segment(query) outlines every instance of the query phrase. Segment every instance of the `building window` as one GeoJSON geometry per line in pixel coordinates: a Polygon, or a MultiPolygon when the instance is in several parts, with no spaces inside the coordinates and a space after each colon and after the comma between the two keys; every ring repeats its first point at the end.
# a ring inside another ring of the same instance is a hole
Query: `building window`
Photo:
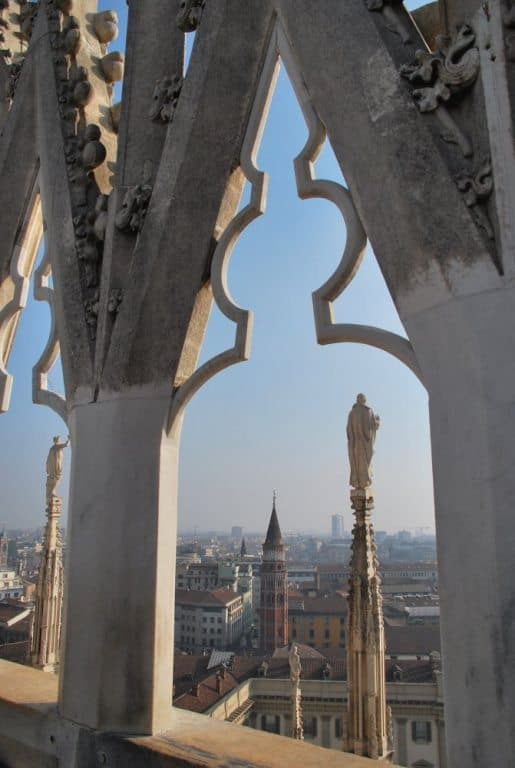
{"type": "Polygon", "coordinates": [[[293,628],[292,631],[292,638],[295,639],[296,639],[297,635],[297,632],[295,628],[293,628]]]}
{"type": "Polygon", "coordinates": [[[304,735],[309,738],[313,739],[317,737],[317,717],[308,717],[304,719],[304,735]]]}
{"type": "Polygon", "coordinates": [[[334,722],[335,729],[334,727],[335,738],[339,739],[343,737],[343,728],[342,719],[340,718],[336,718],[334,722]]]}
{"type": "Polygon", "coordinates": [[[412,721],[412,740],[416,743],[427,743],[431,742],[431,721],[412,721]]]}
{"type": "Polygon", "coordinates": [[[314,631],[315,630],[311,629],[309,631],[309,637],[310,639],[314,639],[314,631]]]}
{"type": "Polygon", "coordinates": [[[329,640],[330,638],[330,632],[327,628],[324,632],[324,636],[326,640],[329,640]]]}
{"type": "Polygon", "coordinates": [[[280,734],[280,719],[279,715],[261,715],[261,730],[266,731],[271,733],[280,734]]]}

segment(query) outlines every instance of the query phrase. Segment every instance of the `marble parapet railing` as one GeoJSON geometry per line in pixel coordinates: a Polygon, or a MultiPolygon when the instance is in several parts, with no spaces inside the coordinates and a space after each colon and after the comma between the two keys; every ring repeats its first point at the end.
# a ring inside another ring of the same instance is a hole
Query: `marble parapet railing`
{"type": "Polygon", "coordinates": [[[286,765],[301,765],[305,768],[317,768],[323,764],[325,768],[374,768],[379,762],[331,750],[325,750],[293,740],[214,720],[210,718],[176,709],[171,710],[170,727],[165,733],[150,737],[129,737],[116,734],[95,732],[60,717],[57,708],[57,678],[52,675],[6,661],[0,661],[0,766],[7,768],[130,768],[202,768],[282,768],[286,765]]]}

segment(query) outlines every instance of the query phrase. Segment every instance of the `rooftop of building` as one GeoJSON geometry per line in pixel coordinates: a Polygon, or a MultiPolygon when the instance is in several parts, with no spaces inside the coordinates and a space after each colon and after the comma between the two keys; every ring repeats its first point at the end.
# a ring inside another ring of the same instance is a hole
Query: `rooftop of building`
{"type": "Polygon", "coordinates": [[[440,629],[439,624],[430,624],[399,626],[390,626],[385,623],[385,644],[387,654],[392,655],[402,654],[417,655],[428,655],[432,652],[440,652],[441,648],[440,629]]]}
{"type": "Polygon", "coordinates": [[[325,597],[302,597],[290,596],[288,602],[288,610],[289,614],[294,615],[319,614],[320,615],[346,615],[348,611],[348,606],[347,599],[342,595],[333,595],[325,597]]]}
{"type": "Polygon", "coordinates": [[[20,623],[25,620],[31,612],[31,610],[28,606],[13,599],[8,598],[0,601],[0,627],[9,627],[20,623]]]}
{"type": "MultiPolygon", "coordinates": [[[[174,663],[174,706],[199,713],[205,712],[244,681],[252,678],[289,679],[290,671],[288,658],[289,646],[275,650],[273,657],[261,656],[233,656],[229,667],[221,665],[216,669],[209,669],[211,656],[188,656],[176,655],[174,663]]],[[[301,679],[314,681],[319,680],[346,681],[346,666],[345,651],[339,648],[331,649],[316,649],[303,645],[298,645],[302,668],[301,679]]],[[[388,659],[385,663],[385,675],[387,681],[409,683],[433,683],[433,667],[429,660],[394,660],[388,659]]]]}
{"type": "Polygon", "coordinates": [[[235,592],[231,589],[201,590],[175,589],[175,601],[176,605],[191,605],[211,607],[215,606],[220,607],[226,606],[242,599],[241,594],[235,592]]]}

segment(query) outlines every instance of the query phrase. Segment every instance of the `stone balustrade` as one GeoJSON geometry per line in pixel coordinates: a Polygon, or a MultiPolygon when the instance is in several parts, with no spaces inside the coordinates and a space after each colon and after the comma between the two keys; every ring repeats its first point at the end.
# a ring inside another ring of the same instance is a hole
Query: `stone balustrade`
{"type": "Polygon", "coordinates": [[[7,768],[92,768],[99,766],[115,768],[166,768],[170,767],[241,768],[283,768],[287,765],[315,768],[323,764],[325,768],[371,768],[379,762],[331,750],[325,750],[293,740],[214,720],[202,715],[171,709],[169,730],[160,735],[138,738],[94,731],[59,716],[57,708],[57,676],[5,661],[0,661],[0,766],[7,768]]]}

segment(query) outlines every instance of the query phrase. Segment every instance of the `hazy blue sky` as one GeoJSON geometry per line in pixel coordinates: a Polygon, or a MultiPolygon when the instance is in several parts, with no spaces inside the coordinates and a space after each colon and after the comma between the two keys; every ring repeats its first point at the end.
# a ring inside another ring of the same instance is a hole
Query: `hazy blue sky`
{"type": "MultiPolygon", "coordinates": [[[[241,524],[249,530],[264,529],[270,512],[272,489],[277,489],[279,515],[283,529],[329,530],[331,513],[342,513],[349,528],[348,471],[345,430],[347,415],[357,393],[363,390],[382,421],[376,444],[375,471],[376,526],[387,529],[433,527],[433,499],[426,392],[406,368],[382,352],[354,345],[317,346],[315,338],[311,294],[335,270],[345,241],[345,231],[336,208],[327,202],[297,200],[292,161],[306,140],[305,126],[287,77],[281,74],[259,156],[259,166],[271,175],[267,213],[246,230],[234,251],[228,278],[233,296],[241,306],[255,310],[255,324],[251,361],[229,369],[207,384],[189,405],[183,430],[179,494],[180,526],[225,529],[241,524]]],[[[10,412],[0,418],[0,449],[3,457],[0,520],[12,528],[42,524],[44,513],[45,456],[54,434],[66,435],[66,428],[51,411],[31,404],[31,368],[45,344],[48,327],[48,310],[31,299],[24,313],[8,369],[16,376],[10,412]]],[[[337,319],[371,323],[403,333],[402,328],[372,253],[369,249],[356,279],[336,305],[337,319]]],[[[233,326],[213,309],[202,361],[233,343],[233,326]]],[[[320,178],[342,178],[328,146],[316,167],[320,178]]],[[[127,13],[125,0],[99,4],[117,9],[121,18],[127,13]]],[[[61,494],[66,497],[69,454],[61,494]]]]}

